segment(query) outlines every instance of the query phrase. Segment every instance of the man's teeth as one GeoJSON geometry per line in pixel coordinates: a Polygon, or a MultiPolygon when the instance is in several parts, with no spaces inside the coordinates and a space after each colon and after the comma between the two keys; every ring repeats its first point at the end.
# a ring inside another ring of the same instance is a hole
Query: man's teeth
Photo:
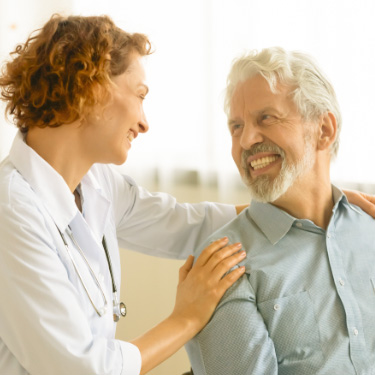
{"type": "Polygon", "coordinates": [[[127,136],[128,139],[131,143],[133,141],[134,137],[134,136],[133,132],[129,132],[127,136]]]}
{"type": "Polygon", "coordinates": [[[279,158],[278,154],[274,156],[269,156],[254,160],[250,163],[254,170],[260,169],[265,167],[279,158]]]}

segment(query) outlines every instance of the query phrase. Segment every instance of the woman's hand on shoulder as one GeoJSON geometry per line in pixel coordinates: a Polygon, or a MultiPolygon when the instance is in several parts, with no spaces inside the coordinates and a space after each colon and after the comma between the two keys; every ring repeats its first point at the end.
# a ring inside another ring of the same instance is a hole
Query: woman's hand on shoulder
{"type": "Polygon", "coordinates": [[[353,190],[343,190],[343,191],[347,197],[350,203],[358,206],[364,211],[368,214],[373,217],[375,217],[375,196],[353,190]]]}
{"type": "Polygon", "coordinates": [[[193,323],[192,328],[199,332],[209,320],[217,305],[227,289],[244,274],[244,267],[238,267],[228,273],[228,271],[239,263],[246,257],[246,253],[242,251],[239,243],[228,245],[228,238],[225,237],[212,243],[204,249],[193,266],[194,257],[190,256],[180,270],[179,279],[175,307],[172,315],[186,320],[188,324],[193,323]]]}
{"type": "Polygon", "coordinates": [[[227,245],[229,239],[225,238],[212,243],[205,248],[193,266],[194,257],[190,256],[180,270],[175,307],[171,315],[148,332],[131,342],[139,348],[142,358],[142,364],[141,375],[145,374],[179,349],[199,332],[209,320],[222,296],[229,287],[244,274],[244,267],[238,267],[228,273],[230,269],[244,259],[245,253],[240,251],[241,245],[237,244],[227,245]]]}

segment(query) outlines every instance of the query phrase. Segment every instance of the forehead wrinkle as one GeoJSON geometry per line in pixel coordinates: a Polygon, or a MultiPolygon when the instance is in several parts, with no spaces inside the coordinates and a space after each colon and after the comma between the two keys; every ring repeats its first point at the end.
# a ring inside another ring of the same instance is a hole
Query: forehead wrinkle
{"type": "Polygon", "coordinates": [[[293,112],[297,112],[295,104],[292,97],[290,95],[290,88],[285,85],[277,84],[277,92],[272,92],[267,82],[265,81],[266,86],[261,88],[259,92],[258,90],[259,95],[256,95],[257,91],[254,91],[254,87],[248,87],[250,94],[255,98],[253,102],[247,101],[246,104],[248,106],[255,103],[254,107],[250,107],[249,112],[250,114],[250,109],[253,114],[258,115],[264,113],[275,114],[281,118],[286,117],[293,112]]]}
{"type": "Polygon", "coordinates": [[[243,83],[239,83],[236,87],[231,98],[230,113],[228,124],[239,120],[240,118],[238,114],[239,110],[239,108],[243,108],[243,109],[242,113],[244,111],[245,107],[245,102],[244,87],[243,83]]]}

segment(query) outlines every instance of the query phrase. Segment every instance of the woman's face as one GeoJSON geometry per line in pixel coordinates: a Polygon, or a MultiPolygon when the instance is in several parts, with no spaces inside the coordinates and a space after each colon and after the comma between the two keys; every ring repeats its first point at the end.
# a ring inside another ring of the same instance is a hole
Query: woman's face
{"type": "Polygon", "coordinates": [[[147,132],[149,127],[143,109],[143,102],[148,92],[148,88],[145,82],[145,74],[142,62],[142,57],[135,53],[128,68],[123,74],[112,78],[114,85],[113,97],[111,103],[104,108],[97,111],[88,118],[86,130],[89,138],[85,144],[91,144],[91,152],[93,156],[94,162],[105,163],[121,164],[126,161],[128,152],[131,147],[131,142],[141,133],[147,132]]]}

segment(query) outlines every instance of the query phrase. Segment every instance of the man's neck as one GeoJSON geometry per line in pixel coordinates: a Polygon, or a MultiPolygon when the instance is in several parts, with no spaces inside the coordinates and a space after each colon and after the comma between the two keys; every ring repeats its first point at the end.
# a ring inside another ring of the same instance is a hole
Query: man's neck
{"type": "Polygon", "coordinates": [[[326,179],[314,175],[313,178],[307,179],[303,181],[298,181],[283,195],[271,204],[285,211],[294,217],[301,219],[306,219],[310,220],[323,229],[327,229],[331,217],[334,204],[331,184],[328,175],[326,179]]]}

